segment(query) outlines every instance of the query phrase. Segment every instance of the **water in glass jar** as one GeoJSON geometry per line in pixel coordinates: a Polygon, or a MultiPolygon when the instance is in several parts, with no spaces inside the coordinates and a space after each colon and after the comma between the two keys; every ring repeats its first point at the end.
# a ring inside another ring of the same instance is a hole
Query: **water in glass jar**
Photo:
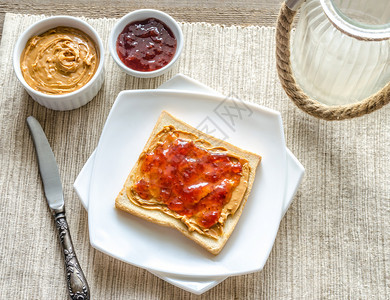
{"type": "MultiPolygon", "coordinates": [[[[344,34],[332,25],[324,13],[319,0],[310,0],[300,10],[300,15],[292,45],[291,63],[296,81],[309,96],[327,105],[337,105],[353,103],[368,97],[379,90],[390,81],[390,40],[378,41],[362,41],[344,34]]],[[[374,18],[367,14],[360,14],[359,21],[365,16],[370,24],[374,18]]],[[[346,5],[343,12],[349,10],[346,5]]]]}

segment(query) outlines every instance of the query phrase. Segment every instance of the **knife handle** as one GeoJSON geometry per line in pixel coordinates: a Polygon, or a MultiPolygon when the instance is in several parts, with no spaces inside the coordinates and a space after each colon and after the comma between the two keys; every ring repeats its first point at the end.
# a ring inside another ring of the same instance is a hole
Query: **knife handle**
{"type": "Polygon", "coordinates": [[[88,284],[84,274],[80,266],[75,253],[67,221],[65,215],[64,208],[53,212],[56,225],[64,256],[65,265],[66,269],[66,276],[68,288],[70,299],[74,300],[90,300],[90,292],[88,284]]]}

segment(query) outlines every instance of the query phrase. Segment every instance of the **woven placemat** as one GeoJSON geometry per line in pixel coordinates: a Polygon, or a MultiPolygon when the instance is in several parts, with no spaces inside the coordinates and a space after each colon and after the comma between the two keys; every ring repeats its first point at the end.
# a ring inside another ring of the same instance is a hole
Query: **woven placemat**
{"type": "MultiPolygon", "coordinates": [[[[69,223],[79,260],[87,276],[92,292],[92,299],[342,299],[385,299],[390,293],[390,158],[390,106],[360,118],[336,123],[315,119],[295,107],[282,90],[275,68],[275,27],[227,27],[202,23],[181,23],[186,42],[183,53],[177,65],[166,75],[153,79],[138,79],[123,74],[107,53],[105,64],[106,79],[102,89],[94,100],[80,109],[64,112],[48,110],[35,102],[27,95],[13,73],[11,56],[14,44],[19,34],[31,24],[44,16],[6,14],[0,49],[0,189],[2,202],[0,212],[0,290],[2,299],[66,299],[67,295],[62,258],[53,221],[44,199],[33,146],[25,121],[27,116],[34,115],[41,123],[51,144],[58,163],[63,183],[69,223]],[[169,284],[146,271],[119,261],[93,249],[89,244],[87,215],[72,188],[75,178],[96,146],[107,115],[118,93],[124,89],[155,88],[179,72],[202,82],[224,94],[233,94],[248,101],[261,104],[281,112],[283,118],[287,145],[306,168],[306,175],[292,205],[283,220],[272,252],[263,271],[247,275],[229,278],[201,296],[195,296],[169,284]]],[[[105,44],[115,19],[86,19],[97,29],[105,44]]]]}

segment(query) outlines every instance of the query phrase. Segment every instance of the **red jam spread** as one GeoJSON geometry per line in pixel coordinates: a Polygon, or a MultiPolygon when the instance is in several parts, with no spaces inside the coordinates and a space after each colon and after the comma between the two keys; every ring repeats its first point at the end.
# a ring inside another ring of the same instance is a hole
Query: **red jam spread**
{"type": "Polygon", "coordinates": [[[133,22],[127,25],[118,37],[116,46],[118,55],[121,60],[125,65],[134,70],[147,72],[157,70],[168,64],[172,59],[176,51],[177,42],[175,37],[171,30],[162,22],[159,20],[154,18],[150,18],[145,20],[133,22]]]}
{"type": "Polygon", "coordinates": [[[202,147],[196,145],[193,141],[179,138],[177,133],[170,133],[163,143],[158,143],[155,149],[145,155],[140,167],[142,179],[135,183],[134,190],[140,197],[146,200],[153,198],[164,204],[170,209],[180,215],[193,218],[201,228],[209,228],[217,223],[224,205],[229,202],[233,191],[240,181],[242,169],[242,165],[239,160],[224,153],[212,152],[202,147]]]}

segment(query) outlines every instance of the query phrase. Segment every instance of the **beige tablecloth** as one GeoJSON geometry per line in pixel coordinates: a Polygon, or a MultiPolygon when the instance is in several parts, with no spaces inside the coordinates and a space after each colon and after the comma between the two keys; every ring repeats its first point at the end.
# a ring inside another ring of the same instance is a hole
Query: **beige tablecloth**
{"type": "MultiPolygon", "coordinates": [[[[106,78],[103,88],[94,100],[80,109],[64,112],[48,110],[32,100],[23,89],[13,73],[11,56],[14,44],[19,34],[29,25],[43,16],[6,14],[0,50],[0,187],[1,197],[0,220],[0,299],[66,299],[63,261],[57,240],[56,230],[44,198],[32,142],[25,122],[26,116],[33,115],[41,122],[54,151],[62,178],[70,228],[80,263],[87,275],[94,299],[387,299],[390,294],[390,124],[390,106],[358,119],[339,122],[329,122],[318,120],[303,113],[292,104],[281,88],[275,71],[274,54],[274,27],[228,27],[199,23],[183,23],[182,27],[186,41],[183,55],[174,69],[164,76],[154,79],[136,79],[121,72],[107,53],[105,62],[106,78]],[[261,104],[280,111],[283,117],[287,145],[306,168],[306,175],[292,205],[282,221],[272,252],[263,271],[247,275],[229,278],[201,296],[195,296],[169,284],[146,271],[119,261],[93,249],[89,244],[87,215],[72,187],[75,178],[96,146],[105,120],[117,94],[124,89],[155,88],[178,72],[185,74],[206,84],[224,94],[234,94],[245,100],[261,104]]],[[[106,43],[109,31],[115,19],[88,19],[106,43]]]]}

